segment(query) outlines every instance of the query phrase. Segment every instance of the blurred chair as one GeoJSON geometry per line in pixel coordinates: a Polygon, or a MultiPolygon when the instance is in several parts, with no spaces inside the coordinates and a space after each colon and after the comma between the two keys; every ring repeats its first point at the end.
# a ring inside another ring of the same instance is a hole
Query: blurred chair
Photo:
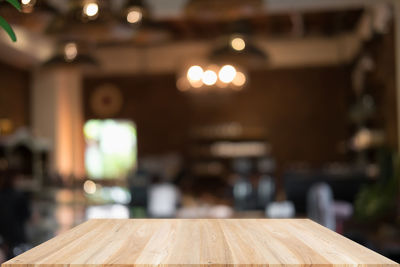
{"type": "Polygon", "coordinates": [[[334,209],[336,221],[336,232],[343,234],[344,232],[344,221],[349,218],[353,215],[353,206],[351,203],[344,201],[335,201],[334,204],[334,209]]]}
{"type": "Polygon", "coordinates": [[[148,196],[149,197],[148,201],[148,212],[151,217],[159,217],[164,218],[162,217],[168,218],[175,217],[179,200],[179,192],[177,188],[171,183],[158,183],[158,182],[150,186],[148,196]]]}
{"type": "Polygon", "coordinates": [[[274,181],[272,177],[268,175],[262,175],[258,183],[257,194],[257,204],[259,208],[265,209],[274,199],[275,189],[275,185],[274,181]]]}
{"type": "Polygon", "coordinates": [[[284,173],[284,185],[286,198],[294,203],[297,216],[304,216],[307,211],[307,195],[311,187],[318,182],[323,182],[328,184],[332,189],[335,200],[339,200],[353,203],[357,194],[364,185],[372,184],[373,182],[365,176],[365,174],[358,171],[353,171],[341,174],[332,174],[317,170],[310,170],[308,171],[289,171],[284,173]]]}
{"type": "Polygon", "coordinates": [[[146,172],[140,169],[129,178],[130,183],[129,188],[130,186],[131,200],[130,204],[131,210],[131,216],[135,218],[138,217],[145,217],[148,203],[148,197],[149,177],[150,175],[146,172]]]}
{"type": "Polygon", "coordinates": [[[269,218],[290,218],[294,217],[295,213],[295,209],[294,204],[290,201],[284,201],[280,202],[273,202],[269,204],[266,208],[266,216],[269,218]]]}
{"type": "Polygon", "coordinates": [[[275,198],[275,183],[272,174],[275,169],[275,160],[270,157],[265,157],[258,160],[257,165],[257,169],[260,174],[257,191],[257,204],[258,208],[264,210],[275,198]]]}
{"type": "Polygon", "coordinates": [[[257,198],[256,191],[255,193],[252,185],[249,178],[252,167],[252,164],[250,160],[245,158],[238,158],[233,161],[232,167],[237,177],[233,187],[233,192],[235,207],[235,209],[239,211],[255,209],[257,198]]]}
{"type": "Polygon", "coordinates": [[[336,227],[333,194],[330,186],[326,183],[317,183],[312,185],[308,192],[307,197],[307,214],[309,218],[318,223],[330,229],[335,231],[336,227]]]}
{"type": "Polygon", "coordinates": [[[238,178],[234,185],[233,190],[234,199],[235,205],[235,209],[240,211],[249,209],[249,205],[251,201],[251,197],[252,195],[253,189],[251,184],[247,178],[242,176],[238,178]]]}

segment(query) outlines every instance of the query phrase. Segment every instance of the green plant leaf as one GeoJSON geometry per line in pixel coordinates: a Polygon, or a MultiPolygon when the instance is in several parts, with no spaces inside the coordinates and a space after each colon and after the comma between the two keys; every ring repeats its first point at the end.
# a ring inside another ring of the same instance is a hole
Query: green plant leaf
{"type": "Polygon", "coordinates": [[[6,20],[2,17],[0,15],[0,27],[2,27],[7,33],[13,42],[16,42],[16,36],[13,30],[6,20]]]}
{"type": "Polygon", "coordinates": [[[21,5],[18,0],[6,0],[7,2],[14,6],[17,10],[21,11],[21,5]]]}

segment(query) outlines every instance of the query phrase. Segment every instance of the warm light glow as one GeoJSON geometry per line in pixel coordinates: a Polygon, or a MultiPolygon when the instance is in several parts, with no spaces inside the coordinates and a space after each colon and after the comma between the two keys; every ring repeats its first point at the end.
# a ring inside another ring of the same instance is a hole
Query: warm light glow
{"type": "Polygon", "coordinates": [[[78,46],[74,43],[67,43],[64,48],[64,56],[66,61],[73,61],[76,57],[78,52],[77,47],[78,46]]]}
{"type": "Polygon", "coordinates": [[[190,81],[190,85],[194,88],[199,88],[203,86],[203,81],[201,80],[197,81],[190,81]]]}
{"type": "Polygon", "coordinates": [[[178,79],[176,85],[178,89],[178,90],[183,91],[181,92],[188,91],[190,89],[190,85],[188,81],[185,77],[182,77],[178,79]]]}
{"type": "Polygon", "coordinates": [[[143,17],[142,11],[138,8],[131,8],[128,12],[127,17],[127,21],[132,24],[137,23],[142,20],[142,15],[143,17]]]}
{"type": "Polygon", "coordinates": [[[210,86],[216,83],[217,79],[217,75],[214,71],[210,70],[206,70],[203,74],[202,80],[204,84],[210,86]]]}
{"type": "Polygon", "coordinates": [[[33,10],[33,8],[35,4],[36,0],[21,0],[21,11],[24,13],[31,13],[33,10]]]}
{"type": "Polygon", "coordinates": [[[204,88],[204,86],[214,86],[221,89],[228,88],[232,90],[237,91],[241,90],[246,82],[246,78],[245,74],[239,71],[232,65],[228,64],[224,65],[210,64],[206,65],[204,69],[200,65],[193,65],[188,68],[185,76],[178,77],[176,85],[179,91],[196,91],[195,88],[204,88]]]}
{"type": "Polygon", "coordinates": [[[216,142],[211,145],[211,151],[212,155],[218,156],[229,157],[249,157],[260,156],[265,155],[268,151],[268,147],[265,143],[261,142],[254,141],[244,142],[234,142],[222,141],[220,142],[216,142]]]}
{"type": "Polygon", "coordinates": [[[196,66],[192,66],[188,69],[187,76],[187,77],[190,82],[199,81],[202,79],[203,75],[203,70],[200,66],[194,65],[196,66]]]}
{"type": "Polygon", "coordinates": [[[234,50],[239,51],[243,50],[244,49],[246,45],[244,39],[239,37],[237,37],[231,40],[231,45],[234,50]]]}
{"type": "Polygon", "coordinates": [[[246,80],[246,76],[241,72],[237,72],[235,77],[232,82],[235,86],[243,86],[245,84],[246,80]]]}
{"type": "Polygon", "coordinates": [[[85,181],[85,182],[83,186],[84,191],[88,194],[94,194],[96,191],[96,185],[93,181],[89,180],[85,181]]]}
{"type": "Polygon", "coordinates": [[[236,75],[236,69],[231,65],[224,65],[220,70],[218,75],[220,80],[225,83],[229,83],[233,81],[236,75]]]}
{"type": "Polygon", "coordinates": [[[84,14],[89,17],[93,17],[93,16],[97,15],[97,14],[99,10],[98,4],[95,2],[92,2],[85,4],[83,10],[84,14]]]}

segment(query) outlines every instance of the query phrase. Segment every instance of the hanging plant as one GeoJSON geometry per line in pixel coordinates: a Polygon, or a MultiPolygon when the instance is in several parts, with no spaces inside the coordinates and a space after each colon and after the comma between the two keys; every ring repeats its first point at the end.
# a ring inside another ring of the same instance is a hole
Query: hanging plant
{"type": "MultiPolygon", "coordinates": [[[[0,27],[2,27],[7,33],[13,42],[16,42],[16,37],[15,33],[10,25],[4,18],[0,16],[0,27]]],[[[21,6],[18,0],[4,0],[9,3],[13,6],[18,10],[21,11],[21,6]]]]}

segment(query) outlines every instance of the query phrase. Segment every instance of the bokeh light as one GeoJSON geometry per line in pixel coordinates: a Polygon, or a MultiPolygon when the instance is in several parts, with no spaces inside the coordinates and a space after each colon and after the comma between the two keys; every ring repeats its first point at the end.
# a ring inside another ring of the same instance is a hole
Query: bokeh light
{"type": "Polygon", "coordinates": [[[229,83],[233,81],[236,75],[236,69],[231,65],[224,65],[220,70],[218,75],[220,80],[225,83],[229,83]]]}
{"type": "Polygon", "coordinates": [[[92,182],[94,181],[89,180],[85,181],[85,182],[83,186],[84,191],[88,194],[94,194],[96,191],[96,183],[92,182]]]}
{"type": "MultiPolygon", "coordinates": [[[[204,88],[204,86],[210,86],[211,91],[218,88],[221,89],[227,89],[237,91],[241,90],[246,82],[246,77],[244,73],[240,71],[236,67],[230,64],[222,65],[217,64],[213,64],[203,65],[192,65],[186,70],[185,75],[178,76],[176,83],[178,90],[185,92],[193,90],[197,88],[204,88]]],[[[200,90],[203,91],[209,91],[207,90],[200,90]]]]}
{"type": "Polygon", "coordinates": [[[77,46],[75,43],[67,43],[64,48],[64,56],[66,61],[73,61],[76,57],[78,53],[77,46]]]}
{"type": "Polygon", "coordinates": [[[217,80],[217,75],[214,71],[210,70],[206,70],[203,74],[202,80],[204,84],[210,86],[215,84],[217,80]]]}
{"type": "Polygon", "coordinates": [[[232,82],[235,86],[243,86],[245,84],[246,80],[246,75],[241,72],[237,72],[235,77],[232,82]]]}
{"type": "Polygon", "coordinates": [[[238,51],[242,51],[245,47],[246,45],[244,39],[240,37],[236,37],[231,40],[231,45],[234,50],[238,51]]]}
{"type": "Polygon", "coordinates": [[[137,23],[141,21],[143,16],[141,9],[135,7],[130,9],[129,10],[127,14],[127,21],[132,24],[137,23]]]}
{"type": "Polygon", "coordinates": [[[93,17],[96,16],[99,10],[98,4],[95,2],[89,2],[84,5],[83,11],[85,15],[89,17],[93,17]]]}
{"type": "Polygon", "coordinates": [[[200,81],[202,79],[203,75],[203,70],[200,66],[194,65],[196,66],[192,66],[188,69],[187,76],[188,80],[191,82],[196,81],[200,81]]]}

